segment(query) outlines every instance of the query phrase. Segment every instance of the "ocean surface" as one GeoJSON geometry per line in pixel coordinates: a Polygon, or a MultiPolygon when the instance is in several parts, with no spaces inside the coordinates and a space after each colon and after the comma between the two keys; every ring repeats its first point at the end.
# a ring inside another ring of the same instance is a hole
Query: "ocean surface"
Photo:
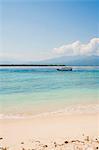
{"type": "Polygon", "coordinates": [[[73,71],[62,72],[55,69],[59,67],[5,67],[1,67],[0,70],[0,118],[6,118],[13,117],[11,118],[17,117],[15,118],[28,116],[28,117],[41,114],[52,113],[86,113],[93,113],[99,112],[99,67],[92,67],[88,66],[90,67],[73,67],[73,71]]]}

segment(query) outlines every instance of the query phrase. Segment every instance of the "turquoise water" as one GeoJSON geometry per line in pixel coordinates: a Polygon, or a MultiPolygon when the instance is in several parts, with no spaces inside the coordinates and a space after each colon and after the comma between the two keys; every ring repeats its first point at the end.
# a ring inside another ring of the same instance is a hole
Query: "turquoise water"
{"type": "Polygon", "coordinates": [[[99,87],[99,67],[73,67],[73,71],[69,72],[63,72],[57,71],[55,67],[54,68],[48,67],[31,67],[27,68],[0,68],[0,114],[6,114],[4,115],[15,114],[26,114],[24,113],[32,114],[36,114],[44,112],[57,110],[63,108],[67,107],[65,106],[78,105],[94,104],[98,103],[99,91],[98,93],[99,87]]]}

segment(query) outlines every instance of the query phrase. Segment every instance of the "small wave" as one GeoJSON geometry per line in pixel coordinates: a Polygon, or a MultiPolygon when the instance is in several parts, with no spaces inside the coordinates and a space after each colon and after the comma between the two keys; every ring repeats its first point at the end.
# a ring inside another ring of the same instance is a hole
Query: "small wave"
{"type": "Polygon", "coordinates": [[[99,113],[99,104],[91,104],[89,105],[75,105],[69,106],[64,109],[56,110],[57,111],[47,112],[42,113],[27,115],[29,114],[0,114],[0,119],[31,119],[37,117],[51,116],[58,115],[70,115],[74,114],[72,115],[76,114],[74,115],[79,114],[94,114],[99,113]]]}

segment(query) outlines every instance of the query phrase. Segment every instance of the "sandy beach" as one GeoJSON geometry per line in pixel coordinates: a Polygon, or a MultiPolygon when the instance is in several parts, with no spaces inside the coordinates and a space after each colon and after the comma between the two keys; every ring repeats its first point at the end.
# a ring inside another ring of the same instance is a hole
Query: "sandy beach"
{"type": "Polygon", "coordinates": [[[0,0],[0,150],[99,150],[99,0],[0,0]]]}
{"type": "Polygon", "coordinates": [[[5,150],[44,150],[42,149],[51,150],[92,150],[99,149],[99,114],[80,114],[74,115],[56,114],[52,115],[51,114],[47,115],[43,115],[39,116],[29,119],[4,119],[0,120],[0,149],[5,150]]]}

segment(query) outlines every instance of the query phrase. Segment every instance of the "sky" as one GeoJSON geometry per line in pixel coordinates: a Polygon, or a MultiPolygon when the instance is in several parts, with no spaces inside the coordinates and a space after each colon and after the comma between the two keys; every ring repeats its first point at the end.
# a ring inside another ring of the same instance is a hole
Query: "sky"
{"type": "Polygon", "coordinates": [[[4,59],[6,60],[10,59],[23,60],[27,61],[32,60],[32,61],[46,59],[63,55],[99,55],[99,14],[98,7],[99,9],[99,4],[98,0],[0,0],[0,59],[4,59]]]}

